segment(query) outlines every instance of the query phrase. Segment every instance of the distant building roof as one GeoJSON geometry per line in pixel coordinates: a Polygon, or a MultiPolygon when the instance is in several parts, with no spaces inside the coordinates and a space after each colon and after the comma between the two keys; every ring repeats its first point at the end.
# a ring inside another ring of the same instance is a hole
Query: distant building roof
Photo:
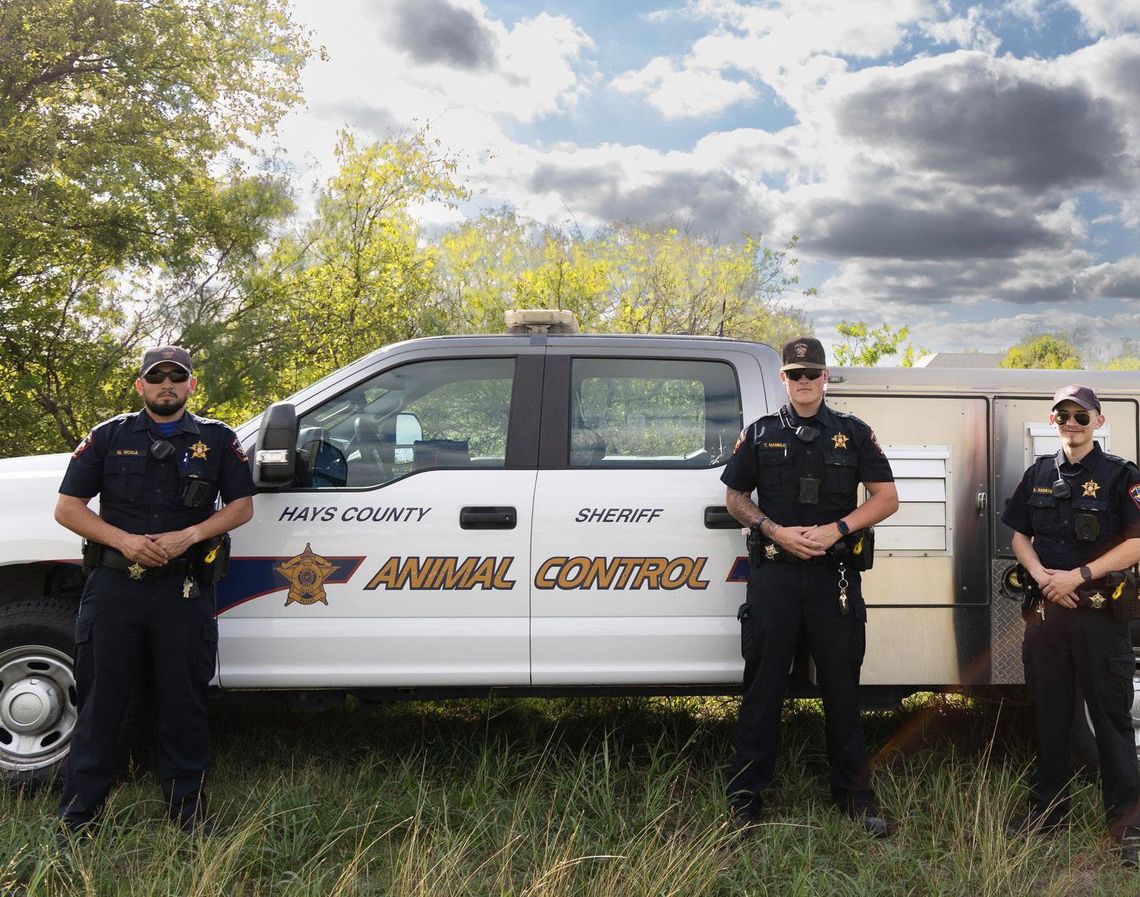
{"type": "Polygon", "coordinates": [[[1007,353],[1001,352],[995,353],[973,352],[937,352],[923,357],[916,362],[917,367],[940,368],[998,368],[1007,353]]]}

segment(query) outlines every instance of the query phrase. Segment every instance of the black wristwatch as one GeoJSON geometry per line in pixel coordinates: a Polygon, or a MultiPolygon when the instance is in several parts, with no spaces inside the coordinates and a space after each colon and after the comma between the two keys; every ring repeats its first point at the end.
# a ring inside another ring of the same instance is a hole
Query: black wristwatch
{"type": "Polygon", "coordinates": [[[845,536],[849,534],[850,530],[848,525],[845,520],[839,519],[836,524],[839,531],[841,535],[845,536]]]}
{"type": "Polygon", "coordinates": [[[1091,571],[1087,565],[1081,565],[1079,568],[1079,572],[1082,578],[1082,581],[1086,582],[1090,580],[1092,577],[1091,571]]]}

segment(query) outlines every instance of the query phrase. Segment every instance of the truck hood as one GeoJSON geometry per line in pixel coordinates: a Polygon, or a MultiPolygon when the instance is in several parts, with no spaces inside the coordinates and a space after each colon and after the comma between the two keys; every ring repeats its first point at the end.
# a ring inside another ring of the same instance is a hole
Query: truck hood
{"type": "Polygon", "coordinates": [[[56,523],[53,516],[59,486],[71,455],[67,453],[31,456],[0,460],[0,537],[0,565],[40,561],[79,560],[81,539],[56,523]]]}

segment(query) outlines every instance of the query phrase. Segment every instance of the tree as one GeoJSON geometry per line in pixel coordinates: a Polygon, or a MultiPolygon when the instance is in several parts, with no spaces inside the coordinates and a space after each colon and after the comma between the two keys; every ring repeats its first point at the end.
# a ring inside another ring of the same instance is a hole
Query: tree
{"type": "Polygon", "coordinates": [[[520,219],[512,210],[499,210],[462,225],[441,239],[439,253],[440,288],[451,328],[489,332],[502,330],[503,311],[524,306],[573,310],[583,331],[613,332],[719,334],[778,344],[806,327],[802,316],[782,303],[796,286],[794,240],[781,250],[766,248],[750,235],[728,244],[668,227],[647,227],[626,221],[588,236],[520,219]]]}
{"type": "Polygon", "coordinates": [[[1012,347],[999,365],[1004,368],[1039,369],[1080,369],[1082,365],[1078,350],[1061,334],[1044,334],[1028,340],[1012,347]]]}
{"type": "Polygon", "coordinates": [[[10,410],[0,424],[0,454],[72,447],[93,420],[134,401],[127,390],[137,347],[180,317],[162,284],[182,282],[224,257],[236,235],[229,230],[247,215],[234,212],[261,190],[279,196],[279,185],[264,177],[249,179],[231,152],[271,127],[298,96],[295,85],[309,45],[280,0],[9,0],[0,7],[0,366],[10,410]],[[162,305],[137,298],[162,294],[162,305]]]}
{"type": "Polygon", "coordinates": [[[919,356],[927,354],[927,350],[907,342],[904,349],[903,343],[909,336],[908,325],[893,331],[885,321],[880,327],[872,329],[865,321],[850,322],[845,320],[837,324],[837,331],[844,338],[844,342],[835,348],[836,363],[840,365],[863,366],[875,366],[885,357],[897,355],[901,349],[900,367],[912,367],[919,356]]]}
{"type": "Polygon", "coordinates": [[[277,372],[288,382],[300,386],[386,343],[431,333],[441,318],[436,309],[435,246],[425,238],[409,209],[428,202],[454,203],[468,195],[456,177],[458,162],[425,132],[361,144],[351,132],[343,131],[335,151],[341,167],[318,194],[315,217],[304,230],[301,239],[284,239],[275,251],[275,260],[291,257],[285,289],[290,338],[277,372]]]}

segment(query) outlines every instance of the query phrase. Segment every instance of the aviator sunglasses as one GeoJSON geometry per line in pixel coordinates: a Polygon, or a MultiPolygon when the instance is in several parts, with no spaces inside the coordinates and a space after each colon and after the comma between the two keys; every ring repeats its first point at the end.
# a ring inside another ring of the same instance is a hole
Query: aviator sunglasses
{"type": "Polygon", "coordinates": [[[167,378],[173,383],[184,383],[189,379],[190,375],[183,368],[170,371],[151,371],[143,375],[142,379],[149,384],[155,385],[163,383],[167,378]]]}
{"type": "Polygon", "coordinates": [[[1062,410],[1054,412],[1054,420],[1057,425],[1064,426],[1072,418],[1078,425],[1083,427],[1088,426],[1092,419],[1090,412],[1082,410],[1082,411],[1071,412],[1062,410]]]}
{"type": "Polygon", "coordinates": [[[797,382],[805,377],[809,380],[816,380],[822,376],[823,371],[819,369],[796,368],[785,371],[787,379],[797,382]]]}

